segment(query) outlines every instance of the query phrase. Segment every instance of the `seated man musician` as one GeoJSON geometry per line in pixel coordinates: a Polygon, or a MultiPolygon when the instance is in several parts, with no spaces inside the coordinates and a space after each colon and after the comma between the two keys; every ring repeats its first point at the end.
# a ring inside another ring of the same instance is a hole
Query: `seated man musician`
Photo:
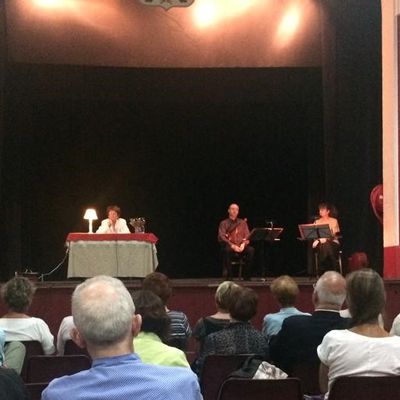
{"type": "Polygon", "coordinates": [[[252,264],[254,253],[254,248],[249,245],[249,240],[247,239],[249,235],[249,229],[246,220],[238,218],[239,212],[239,206],[236,204],[231,204],[228,209],[228,213],[229,217],[220,222],[218,233],[218,240],[222,246],[223,256],[223,276],[228,278],[232,276],[232,262],[236,258],[243,257],[244,263],[244,269],[243,274],[245,279],[249,279],[252,271],[252,264]]]}

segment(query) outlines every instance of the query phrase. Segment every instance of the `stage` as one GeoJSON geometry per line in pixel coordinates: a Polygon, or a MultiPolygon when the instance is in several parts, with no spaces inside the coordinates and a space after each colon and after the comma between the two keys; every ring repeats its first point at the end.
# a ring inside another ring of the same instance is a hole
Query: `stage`
{"type": "MultiPolygon", "coordinates": [[[[200,317],[215,313],[214,296],[216,288],[223,279],[183,279],[171,280],[173,287],[173,293],[168,308],[184,311],[188,317],[192,328],[200,317]]],[[[72,291],[80,281],[76,280],[37,283],[37,290],[32,304],[29,311],[29,315],[44,319],[48,324],[52,333],[56,336],[61,320],[71,313],[70,304],[72,291]]],[[[278,312],[278,306],[272,296],[269,288],[272,278],[265,280],[265,281],[255,278],[249,281],[237,281],[242,285],[253,288],[259,294],[259,301],[258,312],[252,322],[257,329],[261,329],[263,316],[268,313],[278,312]]],[[[400,311],[400,280],[385,279],[385,284],[387,295],[387,304],[384,318],[386,329],[390,329],[393,319],[400,311]]],[[[296,307],[303,311],[312,312],[313,308],[311,297],[313,290],[313,284],[317,280],[314,278],[295,278],[300,290],[296,307]]],[[[141,288],[141,280],[125,280],[126,287],[132,292],[141,288]]],[[[0,304],[0,315],[5,314],[4,304],[0,304]]]]}

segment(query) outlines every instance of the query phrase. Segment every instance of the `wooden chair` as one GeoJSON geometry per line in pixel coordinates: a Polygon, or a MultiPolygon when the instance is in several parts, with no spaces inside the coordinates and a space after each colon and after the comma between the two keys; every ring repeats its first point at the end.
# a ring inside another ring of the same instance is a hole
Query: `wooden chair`
{"type": "Polygon", "coordinates": [[[27,375],[27,383],[38,383],[49,382],[56,378],[66,375],[70,375],[91,368],[91,360],[86,355],[67,355],[65,356],[33,356],[28,360],[27,375]]]}
{"type": "Polygon", "coordinates": [[[372,400],[381,399],[383,400],[400,399],[400,376],[384,376],[378,377],[353,376],[349,377],[341,377],[336,379],[333,384],[329,394],[329,400],[372,400]]]}
{"type": "Polygon", "coordinates": [[[311,395],[317,395],[321,393],[319,383],[319,362],[315,363],[307,363],[303,362],[305,363],[300,363],[294,366],[290,377],[295,377],[300,379],[301,383],[302,391],[304,394],[311,395]]]}
{"type": "Polygon", "coordinates": [[[85,355],[90,357],[88,353],[86,348],[81,348],[72,340],[67,340],[65,343],[64,351],[64,355],[85,355]]]}
{"type": "Polygon", "coordinates": [[[296,378],[278,379],[279,380],[267,379],[256,380],[250,379],[234,378],[230,378],[222,384],[219,393],[218,400],[298,400],[302,400],[302,396],[300,380],[296,378]]]}
{"type": "Polygon", "coordinates": [[[41,396],[43,391],[48,385],[48,383],[26,383],[25,385],[31,397],[31,400],[41,400],[41,396]]]}
{"type": "Polygon", "coordinates": [[[251,355],[249,354],[242,354],[238,355],[211,355],[206,357],[203,367],[200,379],[200,385],[204,400],[216,400],[218,396],[219,390],[222,384],[232,372],[238,369],[244,361],[251,355]]]}

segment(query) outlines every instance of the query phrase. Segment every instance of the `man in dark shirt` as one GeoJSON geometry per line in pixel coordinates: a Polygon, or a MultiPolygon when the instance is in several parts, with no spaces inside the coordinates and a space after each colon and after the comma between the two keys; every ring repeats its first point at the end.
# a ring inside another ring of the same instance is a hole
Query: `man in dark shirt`
{"type": "Polygon", "coordinates": [[[231,204],[228,209],[228,213],[229,217],[220,222],[218,233],[218,240],[222,246],[223,258],[223,276],[228,278],[232,276],[232,261],[236,258],[243,258],[245,265],[243,274],[245,279],[249,279],[252,271],[252,264],[254,253],[254,249],[251,245],[250,247],[248,238],[249,234],[249,229],[246,220],[238,218],[239,210],[239,206],[236,204],[231,204]]]}
{"type": "Polygon", "coordinates": [[[299,365],[305,366],[315,369],[319,364],[319,359],[316,350],[326,333],[334,329],[346,329],[348,325],[349,320],[341,317],[339,312],[346,296],[346,283],[344,278],[338,273],[334,271],[328,271],[320,277],[315,286],[313,294],[313,302],[316,309],[311,316],[304,315],[292,316],[285,319],[282,325],[282,328],[278,335],[270,341],[270,351],[271,357],[277,366],[289,374],[293,374],[295,367],[299,365]]]}

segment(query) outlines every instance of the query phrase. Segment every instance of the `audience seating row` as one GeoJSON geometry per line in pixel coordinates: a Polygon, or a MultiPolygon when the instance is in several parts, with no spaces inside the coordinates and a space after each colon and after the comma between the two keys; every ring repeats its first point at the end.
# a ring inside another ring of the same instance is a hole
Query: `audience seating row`
{"type": "MultiPolygon", "coordinates": [[[[292,378],[277,380],[255,380],[249,379],[229,378],[221,386],[217,400],[300,400],[303,398],[301,389],[300,380],[296,378],[292,378]]],[[[381,400],[400,398],[400,376],[386,376],[382,377],[341,377],[336,380],[329,395],[329,400],[370,400],[383,399],[381,400]]]]}
{"type": "MultiPolygon", "coordinates": [[[[296,371],[296,378],[291,378],[280,380],[257,380],[237,378],[231,378],[230,374],[239,368],[243,362],[250,355],[211,355],[206,358],[201,377],[201,388],[204,400],[221,400],[250,399],[255,400],[259,399],[278,400],[282,399],[289,400],[302,398],[303,394],[315,395],[320,393],[318,379],[318,367],[312,368],[300,365],[296,371]]],[[[384,377],[343,377],[336,380],[330,394],[329,400],[368,400],[400,398],[400,376],[384,377]]]]}

